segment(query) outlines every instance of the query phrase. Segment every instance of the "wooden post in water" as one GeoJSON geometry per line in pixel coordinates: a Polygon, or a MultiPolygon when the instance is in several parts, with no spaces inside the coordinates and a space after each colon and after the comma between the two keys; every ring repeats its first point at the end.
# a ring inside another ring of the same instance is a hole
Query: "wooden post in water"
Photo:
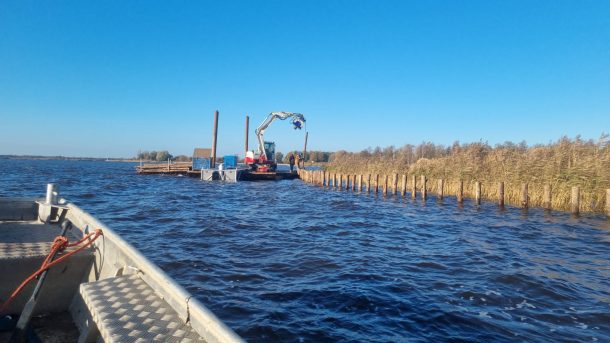
{"type": "Polygon", "coordinates": [[[610,219],[610,189],[606,189],[606,210],[607,218],[610,219]]]}
{"type": "Polygon", "coordinates": [[[416,199],[416,189],[417,191],[416,175],[412,175],[412,186],[411,190],[412,190],[411,194],[411,198],[414,199],[416,199]]]}
{"type": "Polygon", "coordinates": [[[367,193],[369,193],[370,195],[371,189],[371,174],[367,174],[367,193]]]}
{"type": "Polygon", "coordinates": [[[456,197],[457,199],[458,204],[462,204],[463,202],[463,180],[460,180],[458,184],[458,188],[456,197]]]}
{"type": "Polygon", "coordinates": [[[350,190],[350,186],[352,181],[351,179],[351,175],[349,174],[347,174],[346,177],[345,187],[346,191],[349,191],[350,190]]]}
{"type": "Polygon", "coordinates": [[[384,177],[383,192],[384,196],[387,196],[388,192],[388,175],[386,175],[388,174],[384,175],[384,177]]]}
{"type": "Polygon", "coordinates": [[[339,174],[339,178],[338,182],[339,190],[342,190],[343,188],[343,174],[339,174]]]}
{"type": "Polygon", "coordinates": [[[360,174],[358,176],[358,192],[362,192],[363,188],[363,176],[364,175],[360,174]]]}
{"type": "Polygon", "coordinates": [[[437,196],[438,196],[438,200],[441,200],[442,202],[444,195],[444,180],[442,179],[438,179],[438,186],[437,184],[438,189],[437,196]]]}
{"type": "Polygon", "coordinates": [[[422,200],[424,200],[424,202],[427,198],[427,191],[426,187],[427,183],[427,179],[426,179],[425,175],[421,175],[421,184],[422,182],[421,188],[421,192],[422,200]]]}
{"type": "Polygon", "coordinates": [[[212,169],[216,168],[215,167],[217,148],[217,136],[218,122],[219,112],[220,111],[216,110],[214,115],[213,134],[213,141],[211,155],[210,168],[212,169]]]}
{"type": "Polygon", "coordinates": [[[529,204],[528,188],[528,184],[527,183],[523,183],[522,185],[521,196],[521,208],[525,208],[524,209],[528,208],[529,204]]]}
{"type": "Polygon", "coordinates": [[[398,181],[398,174],[396,173],[394,173],[393,184],[393,195],[397,195],[398,181]]]}
{"type": "Polygon", "coordinates": [[[580,189],[578,186],[574,186],[571,190],[571,213],[575,215],[579,215],[580,203],[580,189]]]}
{"type": "Polygon", "coordinates": [[[407,180],[407,175],[405,174],[402,175],[401,192],[401,196],[404,197],[405,197],[406,193],[407,184],[406,186],[407,180]]]}
{"type": "Polygon", "coordinates": [[[379,188],[379,176],[377,173],[375,176],[375,194],[378,194],[379,188]]]}
{"type": "Polygon", "coordinates": [[[544,184],[543,204],[543,208],[546,210],[551,210],[552,206],[552,196],[551,192],[552,192],[551,186],[550,184],[546,184],[545,186],[544,184]]]}
{"type": "Polygon", "coordinates": [[[478,205],[476,206],[481,205],[481,182],[477,181],[476,183],[475,181],[475,204],[478,205]]]}
{"type": "Polygon", "coordinates": [[[335,173],[333,173],[333,188],[336,189],[338,188],[337,181],[337,174],[335,173]]]}
{"type": "Polygon", "coordinates": [[[504,182],[499,182],[498,185],[498,203],[499,207],[504,208],[505,201],[504,190],[504,182]]]}

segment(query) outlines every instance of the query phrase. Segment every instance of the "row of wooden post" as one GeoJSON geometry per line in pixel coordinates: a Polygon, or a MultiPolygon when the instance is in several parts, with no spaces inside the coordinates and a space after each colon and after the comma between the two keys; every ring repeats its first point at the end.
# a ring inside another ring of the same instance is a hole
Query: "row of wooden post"
{"type": "MultiPolygon", "coordinates": [[[[342,190],[344,186],[348,190],[371,193],[379,194],[380,190],[380,175],[376,174],[375,175],[367,174],[365,183],[362,175],[346,175],[326,172],[321,170],[317,171],[305,170],[301,169],[299,172],[302,180],[309,183],[316,184],[320,186],[342,190]]],[[[572,214],[579,214],[580,210],[580,187],[574,186],[571,191],[571,196],[570,209],[572,214]]],[[[552,188],[547,183],[544,187],[542,207],[546,210],[552,210],[552,188]]],[[[529,207],[528,183],[523,183],[521,189],[520,207],[525,209],[529,207]]],[[[504,208],[505,201],[504,182],[498,182],[498,205],[504,208]]],[[[481,182],[475,182],[474,197],[474,201],[476,205],[480,205],[482,196],[481,182]]],[[[420,178],[420,197],[425,200],[427,197],[427,179],[423,174],[420,178]]],[[[445,195],[444,191],[445,187],[445,179],[439,179],[437,186],[437,199],[442,200],[445,195]]],[[[456,197],[458,204],[463,203],[464,197],[463,181],[459,181],[456,197]]],[[[417,179],[415,175],[411,175],[411,198],[416,200],[417,192],[417,179]]],[[[384,175],[381,187],[381,192],[386,196],[389,191],[389,180],[388,175],[384,175]]],[[[401,196],[406,196],[407,190],[407,175],[402,175],[402,181],[400,191],[401,196]]],[[[398,174],[394,174],[392,181],[392,195],[398,195],[398,174]]],[[[610,219],[610,189],[606,189],[606,209],[607,215],[610,219]]]]}

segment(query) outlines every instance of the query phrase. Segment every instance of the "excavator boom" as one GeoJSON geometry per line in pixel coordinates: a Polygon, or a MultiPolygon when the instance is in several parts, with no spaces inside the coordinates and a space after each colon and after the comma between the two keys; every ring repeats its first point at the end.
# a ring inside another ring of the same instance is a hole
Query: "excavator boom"
{"type": "Polygon", "coordinates": [[[255,131],[258,140],[259,160],[267,161],[268,159],[264,146],[264,141],[263,136],[265,131],[273,121],[277,119],[284,120],[290,118],[292,118],[293,129],[301,129],[306,121],[303,115],[299,113],[285,112],[271,112],[267,117],[255,131]]]}

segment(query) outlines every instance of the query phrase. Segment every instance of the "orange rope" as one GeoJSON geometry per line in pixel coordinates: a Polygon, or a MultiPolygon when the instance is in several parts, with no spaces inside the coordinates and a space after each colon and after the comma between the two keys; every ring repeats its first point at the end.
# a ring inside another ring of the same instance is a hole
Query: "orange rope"
{"type": "Polygon", "coordinates": [[[57,236],[52,243],[51,250],[41,265],[41,267],[28,277],[16,288],[8,299],[4,302],[0,308],[0,313],[5,313],[5,311],[15,298],[22,291],[24,287],[50,267],[57,265],[71,256],[81,251],[93,243],[97,238],[103,234],[101,230],[97,228],[97,230],[86,235],[82,239],[70,244],[68,238],[61,236],[57,236]],[[55,260],[51,261],[51,260],[55,253],[63,251],[68,247],[73,247],[81,244],[85,242],[85,243],[76,249],[67,253],[55,260]],[[91,239],[86,242],[85,241],[89,239],[91,239]]]}

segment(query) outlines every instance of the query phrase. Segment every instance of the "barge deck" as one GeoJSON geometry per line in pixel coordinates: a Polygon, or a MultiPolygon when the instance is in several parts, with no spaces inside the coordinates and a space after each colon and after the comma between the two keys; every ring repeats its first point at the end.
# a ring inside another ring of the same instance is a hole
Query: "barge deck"
{"type": "Polygon", "coordinates": [[[215,169],[206,169],[198,170],[193,168],[191,162],[180,162],[176,163],[146,164],[136,166],[136,173],[144,175],[180,175],[198,178],[207,181],[215,180],[234,181],[268,181],[291,180],[299,178],[297,171],[281,170],[270,172],[259,172],[253,171],[248,168],[241,167],[236,169],[227,169],[223,170],[215,169]]]}

